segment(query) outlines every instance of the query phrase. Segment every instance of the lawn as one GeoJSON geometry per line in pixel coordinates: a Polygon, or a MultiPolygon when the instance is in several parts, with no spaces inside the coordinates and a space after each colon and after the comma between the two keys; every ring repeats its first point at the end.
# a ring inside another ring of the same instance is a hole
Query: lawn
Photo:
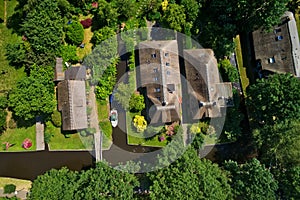
{"type": "Polygon", "coordinates": [[[14,184],[16,186],[16,190],[23,190],[21,189],[28,191],[31,187],[32,182],[28,180],[25,180],[13,178],[0,177],[0,188],[4,188],[5,185],[10,184],[14,184]]]}
{"type": "Polygon", "coordinates": [[[2,149],[1,147],[0,151],[5,151],[5,144],[2,143],[7,142],[8,142],[14,145],[7,150],[9,151],[32,151],[36,150],[36,146],[35,141],[36,140],[35,125],[27,128],[25,128],[7,129],[0,137],[0,144],[2,145],[2,149]],[[32,147],[31,147],[27,150],[26,150],[23,148],[22,147],[22,142],[27,138],[29,138],[33,143],[32,147]]]}
{"type": "Polygon", "coordinates": [[[243,65],[242,49],[241,47],[240,38],[238,35],[234,40],[236,47],[236,57],[237,59],[239,72],[242,86],[243,91],[245,96],[246,96],[246,88],[247,88],[249,84],[249,80],[247,76],[247,71],[246,66],[243,65]]]}
{"type": "MultiPolygon", "coordinates": [[[[92,48],[93,44],[91,42],[92,36],[93,38],[93,33],[90,26],[90,28],[84,29],[84,39],[82,43],[86,46],[83,48],[78,47],[77,50],[77,55],[81,60],[86,56],[92,52],[92,48]]],[[[86,16],[81,15],[79,18],[79,21],[89,18],[91,18],[94,16],[90,15],[86,16]]]]}
{"type": "MultiPolygon", "coordinates": [[[[167,145],[167,140],[160,142],[158,136],[159,138],[159,134],[151,138],[145,138],[143,135],[143,133],[139,133],[136,131],[135,131],[133,126],[132,125],[132,120],[131,120],[134,116],[135,115],[140,113],[131,113],[127,112],[126,114],[126,118],[127,136],[127,143],[130,145],[137,145],[148,146],[159,147],[163,147],[167,145]]],[[[158,132],[163,127],[157,127],[154,129],[158,132]]]]}
{"type": "Polygon", "coordinates": [[[91,135],[84,137],[80,136],[80,134],[78,133],[68,134],[66,138],[65,135],[61,133],[61,128],[55,128],[53,132],[54,137],[51,137],[51,140],[49,144],[49,149],[54,150],[82,150],[89,149],[87,150],[93,149],[93,135],[91,135]]]}
{"type": "Polygon", "coordinates": [[[99,124],[101,130],[104,135],[103,138],[103,144],[102,144],[104,149],[108,149],[111,144],[112,138],[112,128],[111,124],[109,120],[109,116],[108,103],[107,101],[101,101],[97,100],[97,108],[99,124]]]}

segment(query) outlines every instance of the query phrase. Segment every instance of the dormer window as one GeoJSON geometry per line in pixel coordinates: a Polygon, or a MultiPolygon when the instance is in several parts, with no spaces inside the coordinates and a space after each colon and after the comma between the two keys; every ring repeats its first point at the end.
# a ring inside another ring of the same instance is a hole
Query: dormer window
{"type": "Polygon", "coordinates": [[[156,92],[160,92],[161,91],[160,88],[155,88],[154,91],[156,92]]]}
{"type": "Polygon", "coordinates": [[[166,66],[170,66],[170,63],[168,62],[166,62],[166,66]]]}
{"type": "Polygon", "coordinates": [[[158,71],[157,67],[156,69],[155,67],[153,70],[154,73],[157,73],[158,71]]]}
{"type": "Polygon", "coordinates": [[[165,53],[165,57],[168,57],[169,55],[169,53],[165,53]]]}
{"type": "Polygon", "coordinates": [[[151,56],[152,58],[156,58],[156,54],[154,53],[152,53],[151,56]]]}

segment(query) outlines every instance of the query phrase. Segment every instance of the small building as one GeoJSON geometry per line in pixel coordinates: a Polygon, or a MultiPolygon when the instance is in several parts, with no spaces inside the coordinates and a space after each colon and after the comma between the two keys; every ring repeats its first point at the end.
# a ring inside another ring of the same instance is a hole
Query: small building
{"type": "Polygon", "coordinates": [[[212,50],[210,49],[190,49],[188,50],[184,50],[184,54],[186,77],[188,84],[189,105],[189,109],[194,120],[203,118],[208,117],[210,118],[221,117],[223,113],[223,108],[233,106],[232,95],[232,83],[225,83],[221,82],[216,59],[212,50]]]}
{"type": "Polygon", "coordinates": [[[179,63],[178,54],[178,46],[176,40],[165,40],[161,41],[144,41],[139,44],[139,73],[137,73],[137,78],[143,88],[144,88],[147,98],[146,97],[147,112],[152,123],[167,123],[181,120],[180,114],[181,84],[179,63]]]}
{"type": "Polygon", "coordinates": [[[84,129],[88,127],[87,120],[86,105],[86,101],[85,82],[80,80],[64,80],[58,84],[58,110],[62,112],[62,129],[65,130],[75,130],[84,129]]]}
{"type": "Polygon", "coordinates": [[[57,88],[58,110],[62,113],[62,129],[67,131],[84,129],[88,128],[87,118],[86,88],[85,82],[86,76],[86,66],[74,67],[70,67],[65,71],[63,71],[62,64],[62,59],[58,58],[57,60],[55,71],[55,79],[58,83],[57,88]]]}
{"type": "Polygon", "coordinates": [[[290,73],[296,76],[296,77],[300,77],[300,49],[299,38],[295,19],[292,12],[285,12],[281,19],[281,23],[273,27],[272,31],[269,31],[261,29],[257,30],[252,33],[253,39],[254,52],[258,70],[264,70],[272,72],[281,73],[290,73]]]}

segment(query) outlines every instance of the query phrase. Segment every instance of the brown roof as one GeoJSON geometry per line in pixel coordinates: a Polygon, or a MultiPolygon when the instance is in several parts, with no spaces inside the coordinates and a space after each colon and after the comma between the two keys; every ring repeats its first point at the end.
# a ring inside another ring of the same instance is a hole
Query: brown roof
{"type": "Polygon", "coordinates": [[[73,67],[69,67],[65,72],[65,79],[68,80],[85,80],[86,78],[86,67],[84,66],[71,66],[73,67]]]}
{"type": "Polygon", "coordinates": [[[64,76],[63,65],[62,61],[63,63],[63,59],[61,58],[56,58],[55,74],[54,82],[55,81],[60,81],[64,80],[64,76]]]}
{"type": "Polygon", "coordinates": [[[297,76],[300,76],[300,50],[299,39],[295,20],[291,12],[286,12],[282,18],[281,24],[274,26],[272,31],[268,32],[262,29],[257,30],[252,33],[254,49],[256,60],[261,62],[262,68],[264,70],[280,73],[291,73],[297,76]],[[272,59],[276,62],[270,62],[269,59],[272,59]],[[277,37],[281,37],[281,40],[277,38],[277,37]]]}
{"type": "Polygon", "coordinates": [[[151,100],[156,107],[154,116],[157,117],[152,117],[151,122],[168,122],[177,121],[179,117],[178,118],[179,109],[178,100],[181,96],[181,84],[179,64],[178,53],[178,48],[176,40],[166,40],[162,41],[144,41],[139,44],[139,71],[138,78],[142,87],[145,87],[148,99],[151,100]]]}
{"type": "Polygon", "coordinates": [[[75,130],[84,129],[88,127],[87,123],[86,102],[85,81],[75,80],[66,80],[61,82],[58,85],[58,110],[62,112],[63,131],[64,130],[75,130]]]}
{"type": "Polygon", "coordinates": [[[185,67],[186,73],[186,77],[188,84],[188,92],[190,100],[190,110],[194,119],[200,119],[204,117],[220,117],[222,114],[221,107],[225,107],[229,105],[225,101],[232,98],[232,88],[231,83],[220,83],[220,77],[217,64],[217,61],[212,50],[210,49],[190,49],[188,50],[184,50],[185,67]]]}

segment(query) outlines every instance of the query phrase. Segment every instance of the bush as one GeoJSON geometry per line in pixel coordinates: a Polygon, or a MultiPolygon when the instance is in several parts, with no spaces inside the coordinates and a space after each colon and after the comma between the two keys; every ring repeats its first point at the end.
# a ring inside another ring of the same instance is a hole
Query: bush
{"type": "Polygon", "coordinates": [[[6,110],[2,109],[0,109],[0,133],[4,130],[6,129],[6,120],[7,114],[6,110]]]}
{"type": "Polygon", "coordinates": [[[66,63],[67,62],[71,62],[72,64],[76,64],[78,62],[79,58],[76,53],[76,46],[68,45],[62,45],[60,49],[60,55],[66,63]]]}
{"type": "Polygon", "coordinates": [[[143,132],[147,127],[147,122],[144,117],[145,116],[135,115],[134,120],[133,118],[133,123],[137,130],[137,132],[143,132]]]}
{"type": "Polygon", "coordinates": [[[4,186],[4,194],[7,194],[14,193],[16,189],[16,186],[13,184],[8,184],[4,186]]]}
{"type": "Polygon", "coordinates": [[[81,44],[84,38],[84,30],[82,26],[79,22],[75,21],[74,20],[71,24],[67,25],[66,30],[66,39],[68,43],[73,45],[77,45],[81,44]]]}
{"type": "Polygon", "coordinates": [[[51,120],[54,126],[59,127],[61,127],[62,123],[61,113],[59,111],[55,110],[52,114],[51,116],[51,120]]]}
{"type": "Polygon", "coordinates": [[[92,19],[90,18],[86,18],[88,19],[82,20],[80,22],[84,29],[85,28],[89,28],[92,24],[92,19]]]}
{"type": "Polygon", "coordinates": [[[48,144],[51,142],[51,138],[54,137],[55,127],[52,123],[53,122],[50,121],[46,122],[46,127],[44,137],[44,142],[48,144]]]}
{"type": "Polygon", "coordinates": [[[8,103],[7,96],[6,95],[4,96],[0,96],[0,107],[1,109],[5,109],[7,107],[8,103]]]}
{"type": "Polygon", "coordinates": [[[142,111],[145,107],[144,98],[144,96],[139,94],[133,94],[130,99],[129,101],[129,105],[130,111],[134,112],[138,112],[142,111]]]}

